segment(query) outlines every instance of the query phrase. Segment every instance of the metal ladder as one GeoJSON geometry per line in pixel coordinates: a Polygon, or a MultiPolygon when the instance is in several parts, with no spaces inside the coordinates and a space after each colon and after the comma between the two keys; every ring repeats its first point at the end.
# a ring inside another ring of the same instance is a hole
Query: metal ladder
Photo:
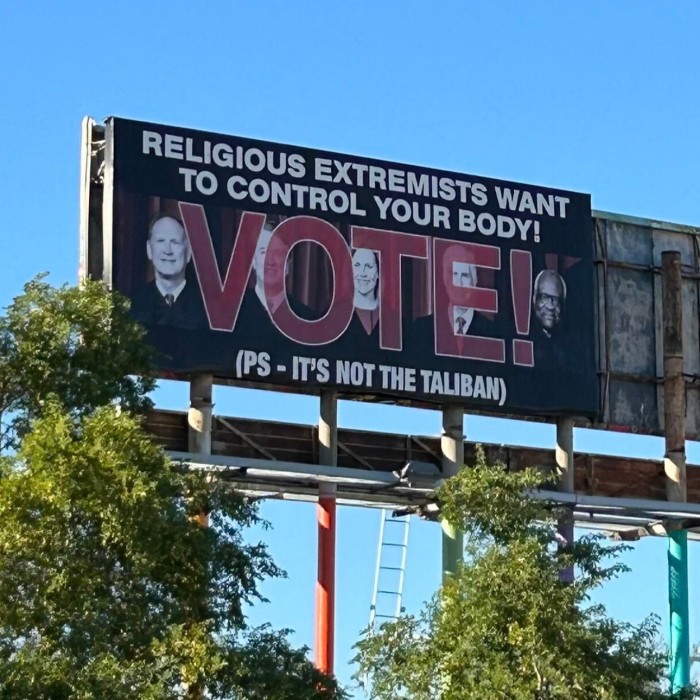
{"type": "Polygon", "coordinates": [[[370,608],[369,625],[370,631],[375,632],[382,623],[397,619],[404,610],[402,605],[410,521],[410,515],[394,517],[391,509],[382,509],[379,536],[373,594],[370,608]]]}

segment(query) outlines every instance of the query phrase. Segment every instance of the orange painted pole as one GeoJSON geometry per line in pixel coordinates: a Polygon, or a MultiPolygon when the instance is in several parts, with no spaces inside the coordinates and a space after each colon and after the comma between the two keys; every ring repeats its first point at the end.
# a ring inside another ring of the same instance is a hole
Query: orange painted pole
{"type": "Polygon", "coordinates": [[[322,672],[332,674],[334,667],[335,565],[336,527],[336,500],[333,488],[332,495],[325,495],[322,487],[320,494],[317,510],[318,528],[318,574],[316,586],[316,623],[315,646],[315,665],[322,672]]]}
{"type": "MultiPolygon", "coordinates": [[[[319,487],[319,499],[317,507],[318,535],[318,564],[315,603],[315,665],[322,672],[332,674],[334,669],[335,603],[336,492],[336,488],[334,484],[321,483],[319,487]]],[[[319,463],[328,466],[337,466],[337,398],[334,392],[326,391],[321,394],[320,402],[319,439],[319,463]]]]}

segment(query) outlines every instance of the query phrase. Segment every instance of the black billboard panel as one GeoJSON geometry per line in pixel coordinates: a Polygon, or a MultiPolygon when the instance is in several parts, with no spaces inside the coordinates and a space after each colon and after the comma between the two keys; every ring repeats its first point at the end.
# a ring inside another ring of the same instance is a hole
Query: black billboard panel
{"type": "Polygon", "coordinates": [[[457,403],[482,412],[528,415],[595,415],[598,405],[594,353],[594,308],[591,210],[588,195],[286,145],[114,118],[108,121],[105,208],[105,274],[115,289],[131,298],[133,315],[148,328],[148,339],[161,353],[160,371],[177,375],[206,372],[227,380],[300,390],[337,389],[344,393],[440,404],[457,403]]]}

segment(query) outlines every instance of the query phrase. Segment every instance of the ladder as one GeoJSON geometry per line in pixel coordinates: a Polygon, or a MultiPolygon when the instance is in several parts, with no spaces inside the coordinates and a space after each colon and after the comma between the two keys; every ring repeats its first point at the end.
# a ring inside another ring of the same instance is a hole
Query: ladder
{"type": "Polygon", "coordinates": [[[391,509],[382,509],[379,536],[373,594],[370,608],[369,625],[370,632],[376,631],[385,622],[397,619],[404,610],[402,605],[410,521],[410,515],[394,517],[391,509]]]}

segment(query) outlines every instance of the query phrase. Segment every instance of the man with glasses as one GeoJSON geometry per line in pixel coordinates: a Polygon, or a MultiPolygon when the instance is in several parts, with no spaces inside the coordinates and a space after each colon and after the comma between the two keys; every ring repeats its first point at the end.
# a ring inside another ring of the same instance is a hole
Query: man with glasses
{"type": "Polygon", "coordinates": [[[540,272],[535,279],[534,283],[533,304],[534,313],[541,326],[541,330],[547,338],[551,338],[561,321],[566,297],[566,286],[563,279],[556,271],[547,269],[540,272]]]}
{"type": "Polygon", "coordinates": [[[550,372],[560,370],[570,370],[575,368],[577,354],[572,346],[571,330],[565,318],[565,304],[567,296],[567,287],[559,273],[550,269],[545,269],[536,276],[533,285],[532,307],[534,312],[533,328],[531,337],[534,345],[534,368],[550,372]]]}

